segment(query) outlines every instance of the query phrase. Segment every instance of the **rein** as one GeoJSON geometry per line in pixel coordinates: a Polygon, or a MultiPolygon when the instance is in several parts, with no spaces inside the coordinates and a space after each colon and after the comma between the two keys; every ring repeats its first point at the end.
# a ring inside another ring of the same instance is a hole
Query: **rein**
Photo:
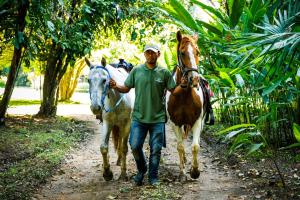
{"type": "MultiPolygon", "coordinates": [[[[118,107],[124,97],[124,95],[121,95],[120,99],[117,102],[112,108],[106,108],[105,106],[105,102],[104,102],[106,97],[109,90],[109,81],[111,78],[111,76],[109,72],[106,67],[100,66],[96,66],[96,69],[101,69],[107,72],[107,80],[105,84],[104,89],[102,92],[101,99],[101,106],[107,113],[112,112],[118,107]]],[[[91,67],[92,70],[95,67],[91,67]]],[[[90,93],[90,97],[91,99],[91,95],[90,93]]]]}

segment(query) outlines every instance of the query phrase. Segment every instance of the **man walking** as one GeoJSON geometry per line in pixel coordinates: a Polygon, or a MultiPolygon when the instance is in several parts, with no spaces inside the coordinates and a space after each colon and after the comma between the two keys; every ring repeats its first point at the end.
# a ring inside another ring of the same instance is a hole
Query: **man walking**
{"type": "Polygon", "coordinates": [[[136,185],[140,186],[143,183],[144,175],[147,171],[147,165],[143,149],[143,145],[148,132],[149,132],[150,136],[149,140],[150,152],[148,178],[150,185],[159,185],[158,172],[162,146],[166,147],[165,134],[165,122],[166,118],[165,99],[165,89],[169,90],[172,94],[176,94],[181,91],[181,87],[177,87],[171,74],[167,69],[162,67],[157,64],[157,60],[160,55],[160,50],[158,46],[153,44],[147,44],[144,49],[144,54],[146,61],[145,63],[133,68],[123,85],[117,85],[113,79],[110,80],[110,86],[120,92],[125,93],[129,92],[131,88],[135,88],[135,100],[132,118],[129,141],[136,164],[138,172],[133,179],[136,185]]]}

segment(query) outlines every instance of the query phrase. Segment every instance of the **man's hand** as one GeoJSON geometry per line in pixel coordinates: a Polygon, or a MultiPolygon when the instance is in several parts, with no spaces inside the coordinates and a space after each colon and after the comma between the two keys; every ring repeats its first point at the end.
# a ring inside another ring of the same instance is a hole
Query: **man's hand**
{"type": "Polygon", "coordinates": [[[109,86],[114,89],[116,88],[116,81],[115,80],[111,78],[109,82],[109,86]]]}
{"type": "Polygon", "coordinates": [[[182,77],[181,80],[180,86],[183,88],[187,87],[188,83],[187,78],[186,77],[182,77]]]}
{"type": "Polygon", "coordinates": [[[109,82],[109,84],[110,88],[114,89],[122,93],[126,93],[130,91],[130,88],[126,87],[127,86],[117,85],[115,80],[111,78],[109,82]]]}

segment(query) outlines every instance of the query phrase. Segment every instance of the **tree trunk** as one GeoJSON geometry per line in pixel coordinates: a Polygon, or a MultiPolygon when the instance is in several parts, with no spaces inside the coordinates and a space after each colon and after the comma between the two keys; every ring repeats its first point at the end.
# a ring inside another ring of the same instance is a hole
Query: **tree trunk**
{"type": "Polygon", "coordinates": [[[58,87],[61,79],[66,70],[69,61],[68,58],[67,58],[63,67],[63,58],[65,57],[62,49],[53,44],[51,49],[47,63],[46,69],[44,77],[43,90],[43,94],[41,106],[39,111],[36,116],[43,117],[54,117],[56,114],[57,109],[58,93],[58,87]]]}
{"type": "MultiPolygon", "coordinates": [[[[14,51],[13,58],[11,62],[10,70],[8,76],[4,92],[3,97],[0,103],[0,126],[5,124],[5,116],[10,99],[13,91],[16,78],[20,67],[22,50],[24,46],[24,42],[20,42],[22,43],[19,43],[19,48],[14,47],[14,51]]],[[[16,41],[20,41],[18,37],[20,32],[23,33],[25,28],[26,23],[25,18],[29,6],[29,2],[27,1],[23,1],[23,2],[18,8],[18,16],[16,24],[16,28],[15,37],[16,41]]]]}

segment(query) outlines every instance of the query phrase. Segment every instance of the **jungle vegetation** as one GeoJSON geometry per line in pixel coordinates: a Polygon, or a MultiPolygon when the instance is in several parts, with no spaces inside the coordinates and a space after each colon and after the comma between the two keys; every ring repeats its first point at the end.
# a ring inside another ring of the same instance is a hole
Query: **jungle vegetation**
{"type": "MultiPolygon", "coordinates": [[[[188,34],[199,34],[198,44],[201,50],[199,71],[209,82],[214,93],[213,104],[218,122],[225,124],[230,127],[215,134],[231,142],[231,151],[245,147],[251,152],[270,146],[277,148],[290,145],[299,147],[300,101],[300,67],[299,63],[300,25],[300,2],[296,0],[220,0],[212,1],[189,0],[140,1],[136,0],[126,1],[88,0],[83,1],[71,0],[47,1],[29,0],[13,1],[3,0],[0,5],[1,70],[5,66],[10,66],[4,93],[0,105],[0,118],[4,119],[7,107],[20,67],[35,68],[44,74],[43,97],[38,115],[46,117],[55,116],[57,102],[60,96],[67,99],[73,94],[66,82],[76,86],[76,78],[82,69],[82,58],[91,54],[92,50],[110,47],[113,42],[122,41],[141,49],[146,40],[157,39],[164,47],[164,63],[170,70],[176,65],[175,42],[175,33],[179,28],[188,34]]],[[[111,51],[115,54],[126,51],[124,45],[111,51]]],[[[140,61],[139,57],[131,58],[135,65],[140,61]]]]}

